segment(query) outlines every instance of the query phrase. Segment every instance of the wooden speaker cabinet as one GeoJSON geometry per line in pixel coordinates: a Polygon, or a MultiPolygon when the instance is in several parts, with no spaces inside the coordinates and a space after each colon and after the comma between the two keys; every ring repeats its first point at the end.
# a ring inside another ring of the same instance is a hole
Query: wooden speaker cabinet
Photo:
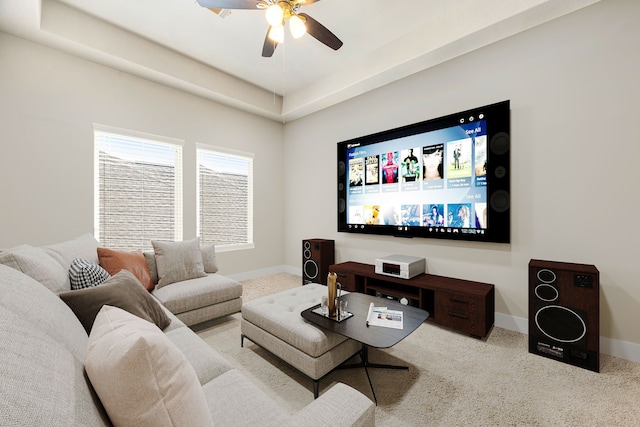
{"type": "Polygon", "coordinates": [[[593,371],[599,372],[599,273],[595,266],[589,265],[537,260],[532,259],[529,264],[529,352],[593,371]]]}
{"type": "Polygon", "coordinates": [[[306,239],[302,241],[302,284],[305,285],[311,283],[327,284],[327,276],[329,272],[329,266],[335,262],[335,244],[334,240],[320,239],[306,239]]]}

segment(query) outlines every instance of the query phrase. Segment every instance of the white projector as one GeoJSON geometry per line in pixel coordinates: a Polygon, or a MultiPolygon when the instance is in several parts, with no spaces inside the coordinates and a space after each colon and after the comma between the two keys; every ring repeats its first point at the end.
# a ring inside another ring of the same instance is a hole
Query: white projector
{"type": "Polygon", "coordinates": [[[426,272],[426,259],[416,257],[400,255],[392,255],[381,258],[375,260],[375,273],[385,275],[397,277],[405,279],[409,279],[426,272]]]}

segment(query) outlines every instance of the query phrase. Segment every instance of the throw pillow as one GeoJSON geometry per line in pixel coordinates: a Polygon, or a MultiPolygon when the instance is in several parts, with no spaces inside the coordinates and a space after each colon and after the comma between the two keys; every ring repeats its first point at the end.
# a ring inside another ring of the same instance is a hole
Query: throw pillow
{"type": "Polygon", "coordinates": [[[215,250],[215,245],[208,245],[201,248],[202,257],[203,259],[204,269],[206,273],[217,273],[218,269],[215,250]]]}
{"type": "Polygon", "coordinates": [[[127,270],[122,270],[99,286],[60,293],[60,297],[72,310],[83,325],[88,334],[91,331],[95,318],[104,304],[118,307],[141,318],[157,325],[160,329],[164,329],[170,324],[170,320],[164,310],[142,285],[134,275],[127,270]]]}
{"type": "Polygon", "coordinates": [[[51,256],[62,265],[66,272],[69,268],[73,259],[77,258],[86,259],[92,262],[98,262],[96,248],[100,245],[92,234],[87,233],[71,240],[46,246],[42,248],[51,256]]]}
{"type": "Polygon", "coordinates": [[[76,258],[72,262],[69,270],[69,274],[71,289],[74,290],[87,288],[98,285],[110,278],[111,276],[107,271],[100,266],[85,259],[76,258]]]}
{"type": "Polygon", "coordinates": [[[152,250],[148,250],[143,252],[146,261],[151,275],[151,279],[155,287],[155,283],[156,285],[158,281],[158,276],[155,257],[155,252],[152,250]]]}
{"type": "Polygon", "coordinates": [[[100,264],[109,274],[114,275],[123,269],[131,272],[143,285],[149,291],[153,290],[154,286],[146,259],[141,251],[131,251],[133,252],[118,251],[105,248],[97,248],[97,252],[100,264]]]}
{"type": "Polygon", "coordinates": [[[158,274],[158,288],[176,282],[199,277],[204,277],[207,275],[205,271],[199,243],[199,237],[188,241],[174,242],[151,241],[154,249],[158,274]]]}
{"type": "Polygon", "coordinates": [[[85,361],[85,368],[90,381],[114,426],[214,426],[204,393],[194,369],[182,353],[156,326],[115,307],[104,306],[98,314],[90,336],[85,361]]]}
{"type": "Polygon", "coordinates": [[[0,263],[13,268],[25,274],[39,282],[56,294],[69,289],[67,285],[68,277],[68,271],[64,268],[42,248],[25,245],[22,245],[6,250],[0,253],[0,263]]]}

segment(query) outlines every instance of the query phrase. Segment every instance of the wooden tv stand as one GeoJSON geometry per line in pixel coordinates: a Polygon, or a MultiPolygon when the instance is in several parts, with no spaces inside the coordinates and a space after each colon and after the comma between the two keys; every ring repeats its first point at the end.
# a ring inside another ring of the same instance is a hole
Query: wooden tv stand
{"type": "Polygon", "coordinates": [[[421,274],[411,279],[404,279],[391,276],[376,274],[374,265],[355,262],[345,262],[329,266],[329,271],[338,274],[338,280],[345,290],[373,295],[379,293],[385,296],[404,297],[409,300],[409,304],[423,309],[429,312],[428,320],[438,324],[475,337],[482,338],[487,336],[494,323],[495,299],[494,285],[466,280],[428,274],[421,274]]]}

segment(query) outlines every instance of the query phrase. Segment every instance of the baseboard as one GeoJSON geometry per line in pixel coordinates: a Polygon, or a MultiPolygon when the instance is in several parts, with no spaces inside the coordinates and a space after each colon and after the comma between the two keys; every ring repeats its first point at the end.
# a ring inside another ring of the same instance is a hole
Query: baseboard
{"type": "MultiPolygon", "coordinates": [[[[640,344],[633,343],[604,337],[600,336],[600,353],[616,357],[635,362],[640,362],[640,344]]],[[[229,275],[227,276],[239,281],[251,279],[267,275],[282,273],[286,273],[301,276],[302,272],[301,268],[283,265],[236,274],[229,275]]],[[[528,334],[528,319],[495,312],[495,326],[521,333],[528,334]]]]}
{"type": "Polygon", "coordinates": [[[295,275],[301,276],[302,272],[301,268],[297,268],[285,265],[271,267],[234,274],[224,275],[235,280],[240,281],[258,278],[263,276],[281,273],[287,273],[295,275]]]}

